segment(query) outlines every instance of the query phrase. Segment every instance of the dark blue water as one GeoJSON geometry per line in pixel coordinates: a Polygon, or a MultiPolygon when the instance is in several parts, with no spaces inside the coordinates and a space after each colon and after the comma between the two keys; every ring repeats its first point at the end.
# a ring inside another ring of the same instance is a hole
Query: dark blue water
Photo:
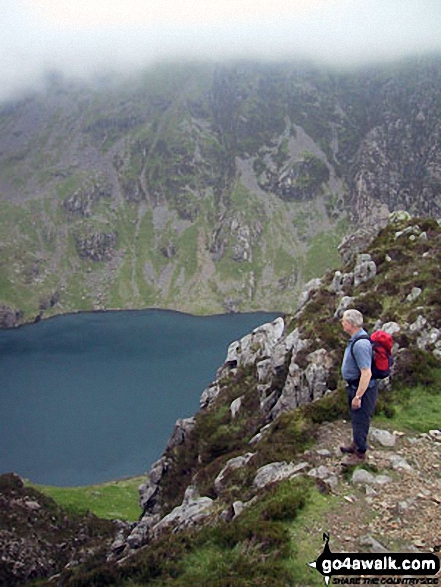
{"type": "Polygon", "coordinates": [[[225,359],[229,343],[242,337],[256,327],[275,318],[277,314],[231,314],[209,317],[198,317],[167,311],[149,311],[94,313],[64,316],[14,330],[0,331],[0,473],[13,471],[37,483],[65,486],[91,484],[143,473],[161,456],[177,418],[191,417],[198,410],[200,393],[215,377],[215,373],[225,359]]]}

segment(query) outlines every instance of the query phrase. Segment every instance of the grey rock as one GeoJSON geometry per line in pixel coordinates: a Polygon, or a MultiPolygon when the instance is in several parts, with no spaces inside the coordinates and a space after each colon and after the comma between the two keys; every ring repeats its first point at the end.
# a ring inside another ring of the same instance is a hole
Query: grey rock
{"type": "Polygon", "coordinates": [[[395,233],[395,238],[397,239],[403,236],[405,237],[409,237],[411,240],[415,240],[416,236],[418,236],[421,234],[421,230],[419,226],[410,226],[403,230],[395,233]]]}
{"type": "Polygon", "coordinates": [[[307,283],[304,287],[304,290],[299,297],[297,309],[301,309],[307,302],[309,299],[311,294],[315,292],[320,288],[321,284],[321,279],[317,278],[314,278],[307,283]]]}
{"type": "Polygon", "coordinates": [[[370,535],[366,536],[365,536],[360,539],[360,545],[368,548],[372,551],[370,552],[379,553],[385,553],[389,552],[387,548],[382,544],[371,536],[370,535]]]}
{"type": "Polygon", "coordinates": [[[260,383],[270,382],[272,373],[273,363],[271,359],[265,359],[265,360],[258,362],[256,365],[258,379],[260,383]]]}
{"type": "Polygon", "coordinates": [[[316,451],[319,456],[326,457],[330,457],[332,456],[331,452],[327,449],[320,449],[316,451]]]}
{"type": "Polygon", "coordinates": [[[239,412],[242,404],[243,398],[245,396],[240,396],[242,397],[237,398],[231,403],[230,408],[231,415],[233,419],[235,419],[239,412]]]}
{"type": "Polygon", "coordinates": [[[329,287],[329,292],[337,294],[341,294],[345,291],[352,286],[354,278],[354,273],[343,273],[340,271],[336,271],[334,275],[333,281],[329,287]]]}
{"type": "Polygon", "coordinates": [[[196,422],[194,417],[183,419],[178,419],[175,425],[174,430],[166,446],[166,450],[170,450],[175,447],[184,444],[191,432],[194,428],[196,422]]]}
{"type": "Polygon", "coordinates": [[[234,517],[235,517],[241,514],[245,508],[247,506],[241,501],[235,501],[233,504],[234,517]]]}
{"type": "Polygon", "coordinates": [[[399,455],[391,455],[390,463],[393,470],[402,471],[406,471],[410,472],[414,470],[413,469],[406,460],[405,458],[399,455]]]}
{"type": "Polygon", "coordinates": [[[240,456],[234,458],[229,460],[221,471],[216,478],[214,483],[216,492],[219,494],[224,488],[229,475],[233,471],[237,469],[241,468],[247,465],[253,457],[254,457],[255,453],[247,453],[246,455],[240,456]]]}
{"type": "Polygon", "coordinates": [[[342,316],[344,311],[352,306],[353,306],[355,299],[354,297],[346,296],[344,296],[340,301],[338,306],[334,314],[334,317],[339,318],[343,317],[342,316]]]}
{"type": "Polygon", "coordinates": [[[400,211],[394,211],[390,213],[389,218],[389,222],[392,223],[396,223],[407,222],[411,220],[411,216],[408,211],[402,210],[398,210],[400,211]]]}
{"type": "Polygon", "coordinates": [[[357,263],[354,270],[354,286],[357,287],[361,284],[374,278],[377,270],[375,262],[370,259],[370,255],[359,255],[357,258],[357,263]]]}
{"type": "Polygon", "coordinates": [[[379,429],[375,428],[371,428],[370,433],[370,437],[372,441],[385,447],[391,447],[395,446],[396,440],[396,436],[386,430],[379,429]]]}
{"type": "Polygon", "coordinates": [[[150,537],[152,528],[160,521],[160,515],[156,514],[154,515],[144,515],[142,519],[136,526],[127,538],[126,541],[127,544],[130,549],[135,549],[139,548],[148,542],[150,537]]]}
{"type": "Polygon", "coordinates": [[[352,478],[352,483],[354,484],[367,485],[371,485],[375,483],[375,476],[367,471],[363,469],[358,469],[354,471],[352,478]]]}
{"type": "Polygon", "coordinates": [[[427,320],[421,315],[419,315],[417,319],[414,323],[411,324],[409,328],[411,332],[416,332],[421,330],[426,326],[427,322],[427,320]]]}
{"type": "Polygon", "coordinates": [[[274,419],[283,412],[291,410],[320,398],[327,392],[327,381],[332,364],[332,360],[325,349],[319,349],[306,357],[309,363],[305,369],[301,369],[293,356],[283,390],[270,414],[271,418],[274,419]]]}
{"type": "Polygon", "coordinates": [[[168,466],[167,458],[163,457],[152,465],[148,474],[145,482],[139,486],[139,503],[141,508],[144,512],[157,513],[156,499],[158,494],[160,484],[162,477],[168,466]]]}
{"type": "MultiPolygon", "coordinates": [[[[384,324],[383,324],[381,328],[383,330],[389,334],[393,335],[397,333],[401,330],[401,328],[399,324],[395,322],[388,322],[384,324]]],[[[377,327],[380,328],[380,326],[377,327]]]]}
{"type": "Polygon", "coordinates": [[[247,335],[240,340],[232,343],[228,348],[227,357],[224,366],[245,366],[268,357],[271,355],[273,349],[282,336],[284,329],[284,319],[280,317],[274,321],[263,325],[255,329],[252,333],[247,335]]]}
{"type": "Polygon", "coordinates": [[[284,462],[279,462],[271,463],[262,467],[258,470],[254,480],[253,485],[258,488],[262,488],[271,483],[279,482],[285,479],[289,479],[305,471],[310,467],[309,463],[304,462],[296,465],[293,463],[289,463],[282,461],[284,462]]]}
{"type": "Polygon", "coordinates": [[[422,293],[422,289],[418,287],[413,287],[411,293],[406,297],[406,301],[410,302],[408,303],[413,303],[421,294],[422,293]]]}
{"type": "Polygon", "coordinates": [[[266,432],[271,426],[271,424],[266,424],[249,442],[249,443],[251,446],[258,443],[264,437],[266,432]]]}
{"type": "Polygon", "coordinates": [[[200,409],[208,408],[212,405],[218,396],[221,390],[219,384],[216,380],[208,387],[202,392],[200,399],[200,409]]]}
{"type": "Polygon", "coordinates": [[[348,264],[354,260],[356,255],[366,249],[379,232],[380,228],[379,226],[372,226],[372,227],[360,229],[354,233],[344,238],[338,249],[344,264],[348,264]]]}
{"type": "Polygon", "coordinates": [[[375,489],[368,485],[366,485],[365,488],[366,496],[371,497],[378,495],[378,493],[375,489]]]}
{"type": "Polygon", "coordinates": [[[186,491],[182,505],[177,507],[170,513],[159,521],[151,530],[152,534],[156,537],[169,528],[173,527],[174,531],[192,526],[196,524],[211,513],[213,505],[213,499],[206,497],[199,497],[196,488],[190,486],[186,491]]]}
{"type": "Polygon", "coordinates": [[[331,474],[331,471],[326,467],[322,465],[317,468],[312,469],[308,472],[308,476],[314,477],[315,478],[324,479],[328,478],[331,474]]]}
{"type": "Polygon", "coordinates": [[[377,475],[374,480],[374,484],[379,486],[388,484],[392,482],[393,480],[392,478],[386,475],[377,475]]]}
{"type": "Polygon", "coordinates": [[[429,328],[423,330],[417,340],[417,344],[420,349],[425,350],[428,346],[436,344],[439,340],[441,335],[441,331],[436,328],[429,328]]]}

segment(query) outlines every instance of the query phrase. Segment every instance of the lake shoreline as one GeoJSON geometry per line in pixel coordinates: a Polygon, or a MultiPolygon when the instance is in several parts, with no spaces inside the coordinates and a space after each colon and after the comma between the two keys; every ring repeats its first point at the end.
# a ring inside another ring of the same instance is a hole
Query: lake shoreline
{"type": "Polygon", "coordinates": [[[279,316],[286,316],[286,312],[275,310],[251,310],[239,312],[227,311],[223,313],[203,314],[196,314],[168,308],[152,307],[144,308],[112,308],[89,310],[74,310],[55,314],[48,316],[37,317],[33,320],[26,321],[11,327],[0,327],[0,332],[5,331],[17,330],[21,328],[35,325],[58,318],[68,316],[73,316],[85,314],[96,314],[119,313],[125,312],[129,313],[150,312],[164,312],[197,318],[211,318],[221,316],[236,315],[241,316],[249,314],[275,314],[279,316]]]}

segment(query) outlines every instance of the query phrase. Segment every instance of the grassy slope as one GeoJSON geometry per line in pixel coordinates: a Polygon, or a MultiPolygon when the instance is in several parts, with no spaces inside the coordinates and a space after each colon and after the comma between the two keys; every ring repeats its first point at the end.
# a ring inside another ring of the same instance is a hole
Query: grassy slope
{"type": "Polygon", "coordinates": [[[89,511],[104,519],[119,519],[129,521],[138,521],[141,511],[138,502],[138,488],[144,480],[143,476],[118,481],[114,481],[92,486],[72,487],[64,487],[46,486],[34,484],[29,485],[47,495],[68,511],[77,514],[83,514],[89,511]]]}
{"type": "MultiPolygon", "coordinates": [[[[322,535],[311,536],[308,530],[317,520],[324,520],[330,512],[341,505],[338,497],[321,494],[311,482],[303,479],[281,483],[263,491],[256,502],[230,524],[223,523],[195,532],[190,530],[162,538],[154,547],[140,552],[123,569],[109,568],[76,574],[69,585],[86,586],[99,579],[110,585],[137,587],[148,585],[190,587],[196,584],[241,587],[253,587],[257,585],[271,585],[275,587],[286,585],[319,587],[324,581],[317,572],[307,567],[306,563],[315,560],[323,546],[322,535]]],[[[374,423],[398,430],[426,432],[438,422],[441,411],[441,395],[440,391],[441,369],[430,370],[432,385],[403,388],[396,391],[393,396],[394,414],[390,419],[381,414],[375,417],[374,423]]],[[[115,508],[113,499],[103,503],[100,513],[108,518],[115,508]]],[[[119,507],[122,511],[124,499],[132,500],[122,484],[116,484],[121,500],[119,507]]],[[[83,512],[85,503],[97,514],[98,510],[90,496],[83,504],[74,506],[83,512]]],[[[61,500],[55,491],[39,487],[70,508],[73,501],[61,500]]],[[[77,488],[77,497],[81,495],[81,488],[77,488]]],[[[105,491],[98,486],[93,491],[105,491]]],[[[89,493],[91,488],[83,491],[89,493]]]]}

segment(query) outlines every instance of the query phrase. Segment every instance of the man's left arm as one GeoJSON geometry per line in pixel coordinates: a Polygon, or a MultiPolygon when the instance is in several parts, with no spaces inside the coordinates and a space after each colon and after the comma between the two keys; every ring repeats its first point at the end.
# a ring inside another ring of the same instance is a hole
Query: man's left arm
{"type": "Polygon", "coordinates": [[[370,368],[364,368],[360,370],[361,374],[357,390],[355,395],[352,401],[352,408],[356,410],[361,407],[361,399],[365,392],[369,384],[371,379],[372,373],[370,368]]]}

